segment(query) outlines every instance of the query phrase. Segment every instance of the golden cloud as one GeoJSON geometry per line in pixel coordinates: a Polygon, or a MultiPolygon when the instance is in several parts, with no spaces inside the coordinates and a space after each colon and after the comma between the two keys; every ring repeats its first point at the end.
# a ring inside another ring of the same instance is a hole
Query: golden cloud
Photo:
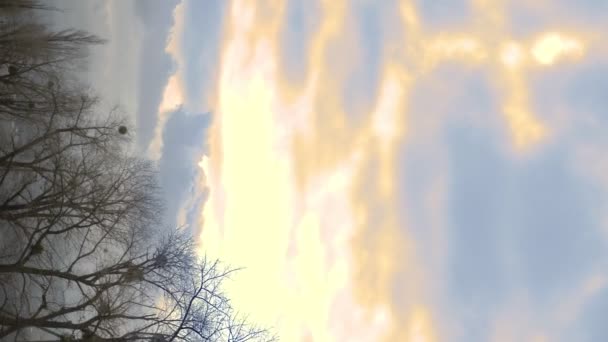
{"type": "MultiPolygon", "coordinates": [[[[210,131],[210,159],[201,163],[212,193],[199,219],[201,226],[201,249],[234,265],[247,267],[228,288],[236,305],[254,321],[274,325],[284,340],[342,341],[346,340],[437,341],[441,335],[441,322],[436,320],[425,289],[429,280],[416,257],[416,242],[409,235],[396,193],[398,175],[397,156],[416,124],[408,115],[408,96],[415,82],[446,60],[487,68],[504,96],[500,101],[510,140],[518,151],[525,151],[541,142],[550,130],[535,116],[530,107],[525,71],[539,64],[555,63],[566,55],[584,51],[582,43],[576,50],[575,38],[551,33],[533,43],[512,39],[500,24],[493,30],[474,29],[455,33],[427,34],[411,1],[401,1],[398,14],[408,41],[388,41],[376,98],[372,109],[362,120],[352,121],[344,108],[343,87],[352,71],[362,67],[356,32],[347,1],[321,0],[321,24],[307,43],[307,77],[295,82],[286,78],[280,54],[280,31],[287,26],[284,1],[251,2],[234,0],[231,4],[225,32],[215,103],[216,111],[210,131]],[[404,307],[398,307],[394,300],[396,276],[409,280],[402,296],[414,298],[404,307]]],[[[488,1],[477,0],[473,3],[480,12],[479,21],[504,20],[499,7],[488,1]]]]}

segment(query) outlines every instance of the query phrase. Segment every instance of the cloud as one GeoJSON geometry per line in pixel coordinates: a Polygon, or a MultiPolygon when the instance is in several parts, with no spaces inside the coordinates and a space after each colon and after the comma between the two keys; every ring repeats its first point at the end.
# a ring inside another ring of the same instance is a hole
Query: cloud
{"type": "MultiPolygon", "coordinates": [[[[161,186],[163,190],[163,196],[167,202],[166,215],[168,220],[167,224],[174,226],[178,224],[178,215],[181,208],[185,205],[193,191],[192,185],[196,179],[198,168],[196,164],[201,154],[205,153],[206,149],[203,143],[206,139],[206,130],[211,120],[209,114],[187,114],[181,108],[171,115],[165,126],[163,134],[163,139],[166,143],[163,147],[162,153],[158,165],[161,186]]],[[[196,199],[189,205],[195,207],[201,206],[196,199]]]]}
{"type": "Polygon", "coordinates": [[[163,146],[163,133],[164,127],[171,114],[183,104],[184,100],[184,85],[180,76],[184,72],[179,69],[180,67],[179,63],[183,58],[180,53],[182,38],[181,40],[184,29],[184,18],[185,14],[184,1],[182,1],[175,6],[173,13],[173,22],[165,48],[164,52],[168,54],[177,65],[172,73],[167,80],[163,88],[161,100],[156,111],[157,115],[152,136],[147,146],[147,152],[150,158],[157,159],[161,158],[161,153],[163,146]]]}
{"type": "Polygon", "coordinates": [[[536,41],[531,50],[531,54],[538,63],[545,65],[550,65],[555,63],[558,59],[568,57],[581,57],[583,54],[583,48],[582,43],[575,39],[563,36],[557,33],[546,33],[536,41]]]}
{"type": "Polygon", "coordinates": [[[204,2],[183,0],[173,10],[173,23],[164,50],[171,58],[173,65],[173,71],[166,81],[160,102],[155,110],[157,116],[153,134],[147,146],[149,156],[154,159],[158,159],[163,145],[163,132],[165,124],[173,111],[180,106],[190,112],[197,112],[210,110],[208,98],[212,96],[215,86],[214,81],[217,77],[214,67],[217,63],[219,41],[223,25],[222,20],[225,2],[221,1],[204,2]],[[200,34],[200,23],[204,23],[204,33],[200,34]]]}
{"type": "MultiPolygon", "coordinates": [[[[410,79],[400,66],[389,63],[379,71],[379,90],[376,98],[371,99],[370,110],[357,124],[350,122],[343,106],[350,99],[342,92],[349,76],[364,60],[357,47],[358,35],[347,35],[342,32],[357,32],[352,12],[341,2],[322,2],[323,24],[310,34],[305,77],[283,78],[276,39],[284,18],[251,8],[243,2],[234,2],[232,8],[222,59],[217,105],[218,113],[211,129],[211,155],[208,173],[211,180],[210,203],[221,202],[203,211],[202,246],[233,264],[245,264],[249,267],[229,290],[240,309],[255,313],[255,320],[276,325],[282,338],[294,340],[306,335],[315,340],[346,340],[359,337],[365,340],[376,340],[388,335],[394,324],[401,324],[400,311],[392,305],[392,286],[395,273],[408,268],[400,259],[410,255],[394,199],[390,181],[395,178],[395,146],[405,132],[403,112],[410,79]],[[345,320],[360,328],[342,329],[345,320]],[[267,295],[275,298],[270,305],[266,302],[267,295]],[[386,127],[384,120],[394,121],[393,125],[386,127]]],[[[396,331],[393,335],[431,338],[431,317],[423,303],[415,303],[402,318],[409,322],[409,332],[396,331]]],[[[414,270],[407,272],[415,283],[412,288],[422,287],[414,270]]],[[[273,3],[278,14],[284,4],[273,3]]]]}
{"type": "Polygon", "coordinates": [[[556,260],[578,278],[594,272],[589,256],[598,257],[599,231],[586,188],[581,187],[563,155],[571,151],[558,144],[564,127],[538,104],[534,83],[538,74],[561,70],[588,58],[591,44],[586,31],[543,27],[521,35],[514,33],[501,5],[480,0],[451,7],[465,18],[452,24],[453,32],[438,32],[429,16],[445,16],[442,9],[416,8],[412,2],[385,3],[371,11],[369,1],[356,6],[344,1],[320,1],[305,4],[280,1],[259,2],[256,7],[244,1],[234,1],[228,9],[213,108],[218,108],[209,133],[210,155],[202,164],[210,194],[199,219],[201,250],[247,268],[228,289],[238,306],[255,320],[276,326],[281,337],[288,340],[378,340],[429,341],[449,339],[485,341],[519,327],[526,331],[514,338],[544,339],[544,322],[509,321],[514,313],[533,318],[536,306],[554,305],[564,290],[578,285],[557,271],[556,260]],[[587,234],[575,234],[576,223],[584,226],[587,234]],[[579,46],[571,56],[563,46],[579,46]],[[511,299],[522,300],[512,307],[507,305],[511,299]]]}
{"type": "Polygon", "coordinates": [[[185,5],[184,26],[187,28],[182,31],[181,51],[177,53],[182,56],[179,60],[180,67],[185,72],[181,75],[184,85],[184,104],[187,110],[194,111],[200,111],[209,110],[210,104],[208,98],[212,97],[211,93],[214,88],[217,77],[217,66],[219,58],[219,49],[222,32],[224,14],[227,6],[225,1],[219,0],[211,1],[186,1],[185,5]],[[203,34],[197,29],[188,29],[198,27],[203,23],[203,34]]]}
{"type": "Polygon", "coordinates": [[[174,63],[169,55],[164,50],[169,34],[173,19],[170,14],[173,8],[177,5],[178,1],[164,1],[160,2],[138,1],[135,6],[138,15],[141,19],[145,28],[141,40],[142,44],[140,69],[138,84],[139,91],[137,121],[137,143],[141,149],[145,149],[154,135],[155,121],[150,118],[158,109],[163,90],[174,67],[174,63]]]}

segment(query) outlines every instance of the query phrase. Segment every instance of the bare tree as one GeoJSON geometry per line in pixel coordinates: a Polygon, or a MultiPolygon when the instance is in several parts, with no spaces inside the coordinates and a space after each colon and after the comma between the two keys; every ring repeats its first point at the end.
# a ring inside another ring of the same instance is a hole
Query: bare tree
{"type": "Polygon", "coordinates": [[[58,9],[43,4],[36,0],[2,0],[0,3],[0,10],[9,12],[35,10],[56,10],[58,9]]]}
{"type": "Polygon", "coordinates": [[[130,154],[128,125],[115,109],[102,116],[95,94],[72,78],[69,70],[61,67],[66,62],[86,55],[86,46],[100,43],[99,38],[77,30],[53,31],[27,14],[31,10],[50,9],[35,0],[0,0],[0,63],[6,67],[6,74],[0,74],[0,339],[62,341],[251,341],[273,340],[266,330],[250,325],[236,314],[221,286],[234,270],[225,267],[218,262],[195,256],[193,239],[180,229],[168,231],[160,225],[163,205],[156,179],[155,164],[130,154]]]}
{"type": "Polygon", "coordinates": [[[221,291],[220,282],[232,272],[221,268],[218,263],[194,258],[191,239],[176,233],[157,241],[162,204],[159,198],[154,168],[150,162],[133,157],[122,148],[126,141],[123,122],[111,113],[102,118],[84,98],[80,98],[80,110],[56,116],[57,110],[33,122],[17,119],[21,127],[29,127],[28,135],[14,129],[0,149],[0,232],[3,239],[0,243],[0,288],[2,292],[0,307],[0,337],[27,338],[34,336],[51,340],[70,340],[239,341],[267,338],[266,331],[248,326],[245,321],[236,320],[227,298],[221,291]]]}
{"type": "MultiPolygon", "coordinates": [[[[52,113],[56,116],[60,116],[67,111],[70,115],[79,110],[79,98],[84,98],[89,92],[80,90],[81,84],[67,81],[71,75],[70,70],[86,61],[89,47],[104,43],[103,39],[81,30],[72,29],[54,30],[39,18],[32,9],[49,11],[53,9],[35,0],[2,0],[0,4],[0,119],[11,120],[16,119],[32,121],[38,119],[40,115],[52,113]]],[[[95,102],[96,98],[87,98],[87,106],[95,102]]]]}
{"type": "MultiPolygon", "coordinates": [[[[69,266],[56,264],[57,267],[19,266],[17,287],[27,289],[28,293],[24,295],[18,291],[12,301],[5,301],[0,308],[0,337],[12,336],[19,340],[19,332],[29,329],[29,333],[50,341],[249,341],[273,340],[266,330],[251,326],[236,317],[227,297],[222,293],[221,284],[233,271],[222,267],[219,263],[196,258],[193,253],[191,239],[177,230],[158,241],[155,246],[140,250],[141,239],[134,234],[125,236],[120,246],[103,245],[102,249],[110,255],[95,260],[96,267],[92,268],[84,263],[79,267],[73,267],[80,261],[90,259],[92,247],[104,239],[92,239],[81,244],[90,246],[78,250],[69,266]],[[16,301],[21,308],[28,306],[29,310],[14,311],[16,301]],[[109,253],[108,249],[122,250],[122,254],[109,253]]],[[[4,275],[7,269],[0,269],[0,274],[4,275]]]]}
{"type": "Polygon", "coordinates": [[[49,11],[55,9],[35,0],[1,0],[0,5],[0,48],[1,54],[0,63],[10,63],[16,68],[2,79],[18,76],[31,70],[42,66],[47,67],[51,65],[56,65],[74,62],[75,59],[84,59],[87,55],[87,49],[92,45],[102,44],[105,40],[81,30],[74,29],[54,30],[44,23],[41,17],[36,10],[49,11]]]}

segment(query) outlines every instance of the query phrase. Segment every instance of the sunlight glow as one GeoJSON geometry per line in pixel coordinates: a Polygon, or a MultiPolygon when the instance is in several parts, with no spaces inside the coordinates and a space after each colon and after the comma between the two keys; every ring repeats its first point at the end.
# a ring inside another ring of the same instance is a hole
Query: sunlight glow
{"type": "Polygon", "coordinates": [[[531,50],[531,53],[537,62],[544,65],[552,65],[560,59],[565,57],[576,58],[580,58],[584,53],[583,45],[579,40],[559,34],[555,32],[550,32],[545,34],[544,34],[536,41],[531,50]]]}
{"type": "Polygon", "coordinates": [[[500,56],[501,60],[504,65],[509,68],[518,68],[521,64],[525,63],[525,53],[522,47],[516,42],[509,42],[502,45],[500,56]]]}

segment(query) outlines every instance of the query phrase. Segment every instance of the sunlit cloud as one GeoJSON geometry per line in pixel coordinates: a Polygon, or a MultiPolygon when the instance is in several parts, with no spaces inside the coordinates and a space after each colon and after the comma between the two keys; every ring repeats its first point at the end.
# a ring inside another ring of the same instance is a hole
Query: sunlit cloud
{"type": "Polygon", "coordinates": [[[153,138],[148,147],[148,153],[152,159],[159,159],[163,145],[163,134],[164,128],[171,114],[181,106],[183,102],[183,90],[176,75],[172,75],[169,79],[167,84],[164,89],[160,105],[159,106],[156,125],[153,138]]]}
{"type": "Polygon", "coordinates": [[[168,42],[165,48],[165,52],[168,53],[177,64],[177,70],[170,76],[164,89],[157,113],[156,124],[153,137],[149,144],[147,153],[153,159],[159,159],[160,157],[163,145],[163,131],[171,113],[180,107],[184,102],[184,91],[183,70],[180,69],[180,65],[183,65],[182,45],[181,38],[184,30],[185,12],[185,4],[183,0],[175,8],[173,12],[174,25],[171,29],[168,42]]]}
{"type": "MultiPolygon", "coordinates": [[[[413,1],[401,1],[396,12],[403,36],[382,37],[383,57],[371,111],[355,122],[345,108],[344,88],[350,73],[363,65],[358,64],[360,48],[349,1],[319,1],[321,22],[306,43],[306,76],[295,81],[287,78],[280,54],[280,34],[287,24],[284,1],[232,1],[225,28],[214,105],[216,110],[209,138],[210,154],[200,159],[201,182],[210,187],[210,195],[198,218],[200,250],[236,266],[247,266],[227,287],[237,306],[254,321],[274,325],[283,340],[346,341],[437,341],[448,334],[443,331],[449,324],[438,314],[432,291],[437,274],[424,269],[429,261],[421,259],[420,247],[407,224],[407,213],[401,210],[399,188],[399,156],[419,124],[409,112],[410,91],[418,82],[445,63],[461,65],[490,74],[494,89],[508,145],[521,155],[548,141],[553,131],[550,122],[543,122],[535,112],[526,73],[537,67],[556,67],[562,61],[584,58],[586,49],[585,38],[555,30],[539,32],[537,38],[511,36],[501,7],[490,1],[473,1],[473,6],[480,14],[472,27],[459,27],[458,32],[433,33],[425,28],[413,1]],[[395,303],[395,285],[400,285],[404,303],[395,303]],[[485,31],[479,24],[494,21],[498,23],[485,31]]],[[[442,214],[447,188],[445,179],[439,180],[428,200],[429,212],[442,214]]],[[[184,101],[177,80],[162,107],[171,108],[184,101]]],[[[439,228],[431,235],[442,249],[447,248],[446,236],[439,228]]],[[[446,252],[442,250],[429,252],[438,264],[445,265],[446,252]]],[[[435,226],[443,226],[446,218],[436,218],[435,226]]],[[[543,338],[533,331],[531,337],[543,338]]]]}
{"type": "Polygon", "coordinates": [[[534,44],[531,49],[531,53],[537,62],[544,65],[551,65],[563,58],[578,58],[582,57],[584,50],[583,44],[579,40],[559,34],[560,33],[550,32],[542,35],[534,44]]]}
{"type": "Polygon", "coordinates": [[[519,67],[526,62],[526,55],[524,50],[519,43],[515,42],[507,42],[502,45],[500,55],[501,62],[508,68],[512,68],[514,69],[519,67]]]}
{"type": "Polygon", "coordinates": [[[502,109],[505,116],[514,146],[519,149],[525,149],[536,144],[546,136],[547,129],[534,115],[531,110],[528,95],[528,90],[522,74],[503,74],[502,79],[502,84],[506,87],[505,92],[505,102],[502,109]]]}
{"type": "Polygon", "coordinates": [[[407,323],[406,333],[402,336],[403,340],[407,341],[418,342],[431,342],[436,341],[435,334],[433,330],[432,324],[430,320],[428,312],[421,308],[416,308],[412,313],[410,318],[407,323]]]}
{"type": "Polygon", "coordinates": [[[479,64],[487,58],[487,53],[480,41],[473,36],[465,34],[451,34],[449,35],[441,34],[437,37],[431,37],[429,46],[425,46],[429,60],[424,62],[431,66],[436,66],[438,62],[449,60],[460,60],[465,62],[469,62],[473,64],[479,64]]]}
{"type": "Polygon", "coordinates": [[[216,181],[211,183],[211,197],[203,212],[204,225],[201,237],[201,248],[213,250],[230,263],[249,265],[230,289],[239,307],[256,313],[256,318],[277,325],[282,339],[297,340],[308,337],[316,341],[361,340],[376,340],[386,334],[391,325],[390,288],[395,265],[393,259],[400,240],[395,207],[389,208],[386,222],[381,222],[373,245],[364,240],[373,219],[370,215],[377,206],[390,203],[394,196],[389,183],[394,177],[393,170],[395,141],[404,133],[401,129],[405,79],[395,68],[384,73],[382,91],[368,125],[358,127],[348,124],[339,100],[341,77],[328,71],[336,66],[328,57],[327,50],[347,23],[348,14],[344,3],[332,1],[323,3],[324,22],[312,39],[310,54],[310,71],[304,85],[291,85],[278,73],[276,32],[282,22],[261,22],[265,16],[243,2],[234,2],[223,54],[218,96],[219,119],[214,123],[210,163],[201,165],[217,175],[216,181]],[[375,186],[377,198],[368,198],[362,177],[377,160],[371,156],[380,152],[381,176],[384,180],[375,186]],[[306,123],[291,122],[288,110],[293,102],[311,111],[301,113],[306,123]],[[362,329],[343,329],[343,321],[355,322],[362,329]],[[382,290],[384,294],[368,297],[367,290],[382,290]],[[291,93],[295,88],[310,89],[295,97],[291,93]],[[281,148],[280,144],[290,143],[290,138],[295,150],[281,148]],[[216,191],[225,193],[224,198],[216,197],[216,191]],[[216,153],[222,155],[220,160],[213,160],[216,153]],[[218,198],[222,205],[212,205],[218,198]],[[272,305],[264,299],[273,297],[272,305]]]}
{"type": "Polygon", "coordinates": [[[543,141],[551,130],[537,118],[531,107],[525,75],[525,70],[538,65],[548,66],[566,59],[581,59],[585,53],[584,39],[575,35],[566,35],[556,31],[541,32],[535,40],[528,39],[519,41],[511,37],[505,23],[504,4],[500,2],[477,0],[471,2],[479,27],[475,26],[469,31],[427,34],[423,28],[415,8],[409,0],[400,2],[401,15],[407,39],[404,45],[410,47],[405,50],[405,58],[418,57],[409,63],[422,74],[430,72],[443,62],[454,61],[490,68],[491,72],[495,74],[498,89],[506,94],[501,105],[513,146],[520,151],[525,151],[543,141]]]}

